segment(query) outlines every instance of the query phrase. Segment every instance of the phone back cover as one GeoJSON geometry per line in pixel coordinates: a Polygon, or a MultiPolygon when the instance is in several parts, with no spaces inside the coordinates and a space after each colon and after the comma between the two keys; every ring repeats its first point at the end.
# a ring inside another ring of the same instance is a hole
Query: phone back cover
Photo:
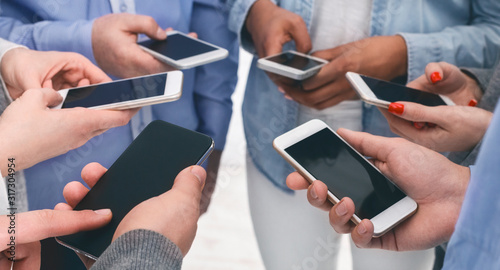
{"type": "Polygon", "coordinates": [[[75,210],[90,209],[94,210],[108,208],[112,210],[113,217],[110,223],[104,227],[96,230],[83,232],[67,236],[58,237],[58,241],[98,258],[110,244],[115,230],[120,222],[131,209],[140,203],[148,199],[159,195],[171,189],[175,178],[180,171],[187,167],[197,164],[212,148],[213,140],[208,136],[161,121],[154,121],[148,125],[101,178],[91,190],[75,208],[75,210]]]}

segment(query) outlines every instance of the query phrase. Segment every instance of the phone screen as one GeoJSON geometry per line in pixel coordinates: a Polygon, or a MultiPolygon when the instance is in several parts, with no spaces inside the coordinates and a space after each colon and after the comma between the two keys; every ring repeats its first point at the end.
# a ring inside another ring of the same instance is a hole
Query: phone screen
{"type": "Polygon", "coordinates": [[[402,85],[384,81],[369,77],[360,75],[363,80],[372,91],[378,99],[383,100],[390,102],[404,101],[413,102],[428,106],[432,106],[447,105],[439,95],[434,94],[410,88],[406,87],[402,85]]]}
{"type": "Polygon", "coordinates": [[[157,40],[149,40],[137,43],[156,52],[166,56],[171,59],[175,60],[179,60],[217,50],[217,48],[198,41],[180,34],[173,34],[168,36],[166,40],[159,41],[157,40]]]}
{"type": "Polygon", "coordinates": [[[109,224],[97,230],[82,232],[67,236],[58,237],[58,241],[98,258],[110,244],[115,231],[120,222],[131,209],[140,203],[148,199],[159,195],[169,190],[173,185],[174,180],[178,173],[187,167],[197,164],[203,161],[211,150],[213,145],[213,140],[208,136],[161,121],[155,121],[149,124],[109,169],[76,207],[75,210],[90,209],[94,210],[108,208],[112,210],[113,217],[109,224]]]}
{"type": "Polygon", "coordinates": [[[313,176],[326,184],[330,192],[338,198],[349,197],[353,200],[356,208],[354,213],[361,219],[371,219],[402,199],[406,196],[402,191],[383,175],[378,171],[360,155],[338,137],[330,130],[330,129],[326,128],[285,149],[285,151],[313,176]]]}
{"type": "Polygon", "coordinates": [[[65,100],[63,103],[62,108],[86,107],[86,108],[122,102],[158,96],[162,96],[164,93],[168,74],[166,73],[144,77],[118,81],[96,85],[71,89],[69,90],[65,100]]]}
{"type": "Polygon", "coordinates": [[[300,70],[305,71],[312,68],[324,64],[322,63],[317,61],[306,57],[288,52],[287,52],[280,54],[273,57],[267,58],[267,60],[273,62],[291,67],[300,70]]]}

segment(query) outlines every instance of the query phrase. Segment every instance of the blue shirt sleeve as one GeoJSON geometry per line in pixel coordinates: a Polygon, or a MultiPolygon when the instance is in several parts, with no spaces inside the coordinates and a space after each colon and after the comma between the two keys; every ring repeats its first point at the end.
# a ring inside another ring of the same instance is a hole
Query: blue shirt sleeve
{"type": "Polygon", "coordinates": [[[485,136],[484,140],[476,165],[471,168],[471,178],[461,211],[455,229],[448,246],[445,259],[445,264],[443,269],[500,269],[500,177],[500,144],[498,139],[500,136],[500,106],[497,106],[496,111],[491,123],[490,127],[485,136]]]}
{"type": "Polygon", "coordinates": [[[198,33],[200,39],[216,45],[225,48],[229,51],[229,55],[226,59],[202,66],[197,68],[194,90],[195,105],[199,120],[198,131],[208,135],[214,138],[216,149],[220,150],[224,147],[227,133],[232,112],[232,102],[231,97],[234,91],[237,81],[238,60],[239,50],[236,35],[230,32],[227,25],[228,19],[228,11],[223,3],[219,0],[196,0],[194,3],[191,26],[191,31],[198,33]]]}
{"type": "Polygon", "coordinates": [[[92,31],[93,20],[79,20],[71,22],[65,21],[43,21],[35,23],[23,23],[22,21],[9,17],[0,17],[0,37],[16,43],[24,45],[31,49],[43,51],[69,51],[78,52],[91,60],[95,62],[93,54],[91,37],[92,31]]]}

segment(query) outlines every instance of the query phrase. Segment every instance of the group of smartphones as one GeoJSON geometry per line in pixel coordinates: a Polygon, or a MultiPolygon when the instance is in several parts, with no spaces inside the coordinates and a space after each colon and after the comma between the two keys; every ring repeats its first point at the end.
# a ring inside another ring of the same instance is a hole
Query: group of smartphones
{"type": "MultiPolygon", "coordinates": [[[[151,122],[122,154],[78,205],[74,210],[110,208],[113,214],[112,222],[102,228],[56,238],[59,243],[93,259],[97,259],[111,243],[113,235],[119,223],[132,208],[144,201],[168,191],[173,185],[174,180],[178,173],[188,166],[202,164],[210,154],[214,146],[213,140],[206,135],[161,121],[151,122]]],[[[379,237],[417,211],[417,204],[380,172],[377,168],[321,120],[312,120],[276,138],[273,143],[275,150],[309,181],[321,180],[328,186],[328,199],[334,204],[344,197],[350,197],[355,203],[355,213],[351,221],[357,224],[363,219],[369,219],[374,223],[374,237],[379,237]]],[[[180,70],[59,91],[65,100],[55,108],[67,108],[82,107],[94,109],[106,109],[121,110],[174,101],[182,96],[183,75],[180,70]]],[[[176,31],[170,31],[165,41],[148,40],[137,43],[146,51],[162,62],[178,69],[188,69],[223,59],[228,55],[227,50],[176,31]]],[[[386,109],[391,102],[408,101],[430,106],[455,105],[448,98],[350,72],[346,76],[363,101],[386,109]]],[[[328,61],[293,51],[287,51],[280,54],[259,59],[257,66],[263,70],[299,81],[313,77],[328,61]]]]}

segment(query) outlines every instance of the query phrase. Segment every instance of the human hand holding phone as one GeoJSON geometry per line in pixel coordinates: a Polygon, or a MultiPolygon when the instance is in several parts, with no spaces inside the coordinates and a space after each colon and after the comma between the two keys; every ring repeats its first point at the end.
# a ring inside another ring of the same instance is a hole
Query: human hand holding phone
{"type": "Polygon", "coordinates": [[[92,45],[94,56],[98,65],[106,72],[115,76],[122,78],[126,78],[157,73],[173,70],[173,68],[159,61],[139,47],[137,43],[137,38],[138,34],[145,34],[152,39],[163,40],[168,37],[164,29],[160,28],[156,22],[152,17],[125,13],[119,14],[109,14],[96,19],[92,28],[92,45]]]}
{"type": "Polygon", "coordinates": [[[439,62],[437,63],[430,63],[426,66],[425,73],[407,85],[409,87],[429,92],[448,96],[455,104],[464,106],[473,105],[471,102],[479,102],[483,94],[478,84],[475,80],[464,73],[456,66],[445,62],[439,62]]]}
{"type": "Polygon", "coordinates": [[[413,199],[418,203],[419,209],[415,214],[379,238],[373,238],[373,224],[368,220],[363,220],[356,226],[350,221],[355,209],[353,201],[346,197],[333,207],[327,199],[327,188],[321,181],[315,181],[312,185],[297,172],[290,174],[287,179],[287,184],[292,190],[308,189],[308,200],[312,205],[325,210],[329,210],[330,223],[335,230],[340,233],[350,233],[355,244],[362,248],[375,248],[399,251],[427,249],[443,243],[450,238],[460,211],[462,203],[469,180],[470,172],[468,168],[454,164],[440,154],[433,151],[400,138],[385,138],[339,128],[338,133],[343,138],[363,155],[372,157],[371,161],[381,172],[392,180],[413,199]]]}
{"type": "Polygon", "coordinates": [[[12,99],[18,98],[26,89],[43,88],[51,88],[57,90],[67,88],[99,83],[106,82],[111,80],[105,73],[83,56],[77,53],[65,52],[46,52],[30,50],[25,48],[15,48],[6,52],[1,61],[1,74],[12,99]]]}

